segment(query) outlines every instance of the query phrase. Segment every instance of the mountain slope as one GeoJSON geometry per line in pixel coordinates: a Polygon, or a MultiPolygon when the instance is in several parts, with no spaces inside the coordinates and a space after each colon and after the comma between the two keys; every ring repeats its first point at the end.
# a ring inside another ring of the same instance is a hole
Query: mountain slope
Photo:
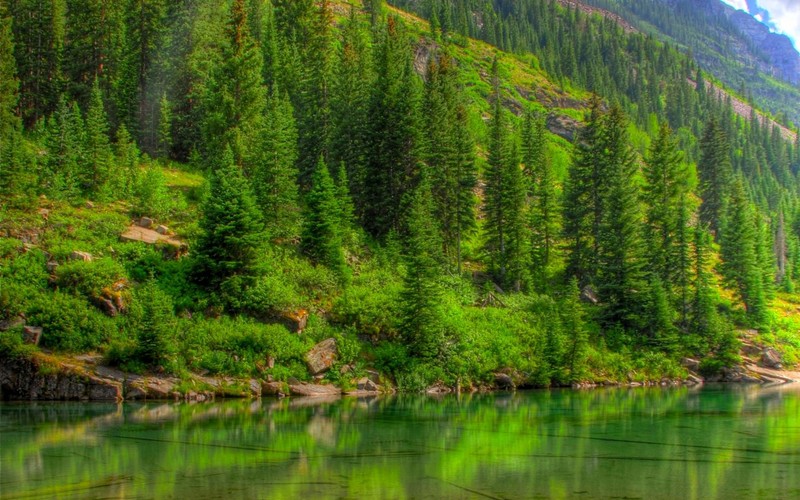
{"type": "Polygon", "coordinates": [[[620,17],[639,30],[675,44],[691,52],[703,69],[713,74],[728,86],[745,94],[741,97],[751,97],[763,107],[776,115],[782,115],[796,124],[800,122],[800,63],[800,56],[786,36],[769,32],[769,28],[747,13],[737,10],[718,0],[585,0],[587,4],[607,10],[620,17]]]}

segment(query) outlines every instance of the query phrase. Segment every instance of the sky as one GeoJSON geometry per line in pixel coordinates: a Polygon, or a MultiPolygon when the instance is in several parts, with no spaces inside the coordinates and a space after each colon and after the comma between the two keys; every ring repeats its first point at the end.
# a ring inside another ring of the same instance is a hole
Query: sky
{"type": "Polygon", "coordinates": [[[796,49],[800,50],[800,1],[796,0],[722,0],[726,3],[736,8],[750,13],[769,26],[776,32],[786,34],[792,41],[796,49]]]}

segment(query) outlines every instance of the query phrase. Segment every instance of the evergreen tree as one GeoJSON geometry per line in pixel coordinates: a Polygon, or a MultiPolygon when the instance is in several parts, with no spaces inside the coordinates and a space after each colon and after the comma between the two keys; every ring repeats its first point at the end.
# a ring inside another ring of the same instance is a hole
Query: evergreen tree
{"type": "Polygon", "coordinates": [[[417,178],[420,159],[419,119],[418,114],[419,79],[413,70],[410,47],[405,29],[398,18],[390,17],[377,52],[377,77],[371,97],[369,116],[370,123],[369,150],[366,174],[368,180],[362,206],[356,209],[362,214],[364,227],[372,236],[381,238],[393,231],[400,231],[405,196],[417,178]]]}
{"type": "Polygon", "coordinates": [[[82,173],[83,183],[88,193],[97,196],[111,195],[111,193],[103,193],[105,184],[111,175],[116,175],[118,172],[112,172],[113,155],[109,138],[109,126],[103,99],[98,80],[96,78],[91,91],[89,106],[86,117],[86,157],[88,161],[86,171],[82,173]]]}
{"type": "Polygon", "coordinates": [[[766,299],[764,295],[763,285],[761,272],[758,268],[757,239],[755,221],[751,206],[744,189],[743,181],[739,178],[734,184],[723,223],[720,241],[720,249],[723,262],[723,272],[728,282],[734,287],[745,306],[747,312],[758,325],[765,319],[766,299]]]}
{"type": "Polygon", "coordinates": [[[225,27],[225,42],[222,47],[221,61],[212,72],[203,98],[203,148],[208,158],[223,151],[227,143],[232,149],[235,164],[242,165],[250,153],[247,149],[257,142],[257,137],[261,130],[261,120],[265,104],[265,89],[262,83],[262,72],[263,56],[249,32],[245,0],[234,0],[230,8],[228,21],[225,27]]]}
{"type": "Polygon", "coordinates": [[[317,166],[312,175],[310,190],[306,196],[306,214],[304,221],[301,246],[305,254],[309,256],[312,260],[328,267],[340,274],[344,271],[345,263],[342,245],[341,212],[337,196],[336,188],[324,159],[320,156],[317,166]]]}
{"type": "Polygon", "coordinates": [[[200,224],[202,234],[196,246],[196,265],[194,271],[194,280],[210,290],[216,291],[228,281],[234,278],[239,281],[234,285],[246,285],[255,272],[257,249],[262,242],[263,236],[262,220],[248,181],[242,174],[241,169],[234,164],[233,154],[230,148],[226,146],[219,165],[212,168],[207,195],[203,203],[200,224]]]}
{"type": "Polygon", "coordinates": [[[720,219],[725,215],[727,199],[732,183],[732,168],[730,156],[730,147],[724,131],[717,120],[713,118],[707,124],[700,142],[701,156],[698,166],[699,186],[699,194],[702,199],[700,210],[700,221],[705,224],[715,233],[720,230],[720,219]]]}
{"type": "Polygon", "coordinates": [[[577,382],[581,380],[585,372],[588,340],[583,311],[580,302],[580,291],[577,280],[573,277],[569,283],[566,296],[559,308],[561,312],[561,324],[568,337],[564,362],[567,370],[567,382],[577,382]]]}
{"type": "Polygon", "coordinates": [[[165,92],[161,98],[159,106],[158,139],[157,153],[160,158],[169,159],[172,147],[172,113],[171,104],[167,97],[165,92]]]}
{"type": "Polygon", "coordinates": [[[630,147],[627,131],[627,122],[621,110],[616,106],[611,108],[604,120],[601,139],[603,155],[601,159],[603,168],[602,217],[597,241],[598,251],[597,259],[598,265],[597,282],[598,292],[603,303],[603,318],[606,325],[617,325],[627,328],[639,328],[643,302],[642,294],[646,287],[644,252],[641,230],[642,216],[639,205],[640,195],[638,180],[638,168],[633,152],[630,147]]]}
{"type": "Polygon", "coordinates": [[[678,275],[682,273],[679,252],[681,232],[685,231],[686,217],[681,215],[682,205],[685,201],[688,188],[686,171],[678,148],[677,141],[668,125],[663,124],[650,148],[644,171],[645,182],[643,193],[646,204],[647,237],[650,271],[658,277],[658,281],[669,296],[678,275]]]}
{"type": "Polygon", "coordinates": [[[601,140],[603,114],[600,108],[601,102],[595,95],[591,101],[586,125],[579,135],[575,147],[573,160],[570,166],[565,188],[563,213],[564,227],[564,237],[567,243],[568,260],[567,265],[567,275],[576,277],[581,287],[593,282],[597,272],[597,243],[602,211],[601,192],[603,144],[601,140]]]}
{"type": "Polygon", "coordinates": [[[260,139],[252,148],[254,156],[249,163],[253,165],[251,175],[256,196],[268,231],[273,238],[288,239],[295,237],[299,234],[300,210],[298,199],[296,159],[297,155],[297,133],[291,104],[288,95],[274,90],[267,101],[266,113],[260,139]]]}
{"type": "Polygon", "coordinates": [[[545,119],[529,109],[526,113],[523,123],[522,136],[523,161],[528,189],[529,205],[529,219],[531,242],[531,255],[532,273],[535,278],[537,289],[546,292],[551,273],[558,235],[560,231],[560,210],[555,177],[550,160],[546,152],[545,119]]]}
{"type": "Polygon", "coordinates": [[[117,130],[115,148],[115,156],[116,166],[120,171],[119,175],[115,176],[116,181],[113,185],[113,193],[117,194],[121,199],[127,198],[132,196],[138,182],[139,176],[139,151],[134,142],[127,129],[124,124],[117,130]]]}
{"type": "Polygon", "coordinates": [[[476,229],[476,207],[477,203],[474,189],[477,183],[477,169],[475,149],[475,144],[467,126],[467,113],[466,106],[462,103],[456,108],[456,121],[457,125],[455,135],[455,168],[452,174],[457,179],[456,190],[454,197],[454,220],[453,235],[455,242],[455,253],[457,265],[457,273],[462,274],[462,248],[464,239],[476,229]]]}
{"type": "Polygon", "coordinates": [[[4,8],[0,5],[0,193],[9,193],[15,188],[18,181],[20,166],[17,161],[18,151],[21,145],[20,122],[16,114],[17,107],[19,100],[19,82],[16,75],[16,67],[13,54],[14,46],[11,24],[11,19],[5,16],[4,8]]]}
{"type": "Polygon", "coordinates": [[[486,233],[485,249],[489,257],[489,267],[493,276],[504,286],[510,285],[517,290],[521,289],[522,273],[522,241],[523,237],[522,220],[524,200],[524,189],[515,146],[509,136],[509,129],[502,104],[497,71],[497,59],[495,59],[493,72],[495,81],[495,88],[493,96],[493,106],[494,112],[489,128],[488,160],[485,178],[485,202],[484,209],[486,221],[485,229],[486,233]]]}
{"type": "Polygon", "coordinates": [[[423,180],[413,194],[408,213],[407,226],[407,238],[404,256],[406,271],[401,299],[402,315],[402,332],[406,337],[412,354],[421,358],[430,359],[439,355],[444,343],[444,332],[441,313],[442,290],[439,282],[440,276],[441,241],[433,216],[433,203],[428,182],[423,180]]]}
{"type": "Polygon", "coordinates": [[[696,352],[700,353],[705,351],[711,343],[716,334],[718,319],[712,289],[713,285],[711,273],[709,269],[710,253],[710,235],[706,229],[699,227],[695,229],[694,250],[694,294],[691,306],[691,330],[695,337],[690,340],[690,346],[694,348],[696,352]]]}
{"type": "Polygon", "coordinates": [[[150,282],[141,287],[136,293],[136,302],[141,305],[132,319],[136,326],[136,344],[135,355],[138,360],[152,366],[164,366],[172,355],[176,354],[175,333],[176,323],[172,298],[164,292],[154,283],[150,282]]]}
{"type": "Polygon", "coordinates": [[[45,164],[45,170],[41,176],[45,188],[49,194],[57,198],[76,199],[81,193],[81,178],[84,173],[82,168],[86,161],[85,140],[85,125],[77,104],[69,106],[62,96],[56,113],[48,119],[47,132],[45,143],[48,154],[45,164]]]}
{"type": "Polygon", "coordinates": [[[331,99],[331,129],[330,152],[331,161],[337,164],[344,163],[349,181],[349,190],[354,201],[357,215],[362,218],[366,207],[365,194],[367,179],[366,171],[369,152],[370,120],[369,116],[370,98],[370,84],[373,80],[373,67],[368,34],[362,26],[355,8],[351,8],[350,15],[342,28],[338,63],[334,67],[333,88],[331,99]]]}

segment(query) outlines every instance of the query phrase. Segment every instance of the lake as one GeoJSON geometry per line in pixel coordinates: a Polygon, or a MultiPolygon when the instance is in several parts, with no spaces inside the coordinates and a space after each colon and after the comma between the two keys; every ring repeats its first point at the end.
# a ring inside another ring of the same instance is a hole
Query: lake
{"type": "Polygon", "coordinates": [[[409,396],[328,401],[292,400],[231,401],[203,404],[0,403],[0,496],[4,498],[304,498],[674,498],[800,498],[800,384],[771,387],[639,388],[580,391],[560,390],[436,398],[409,396]]]}

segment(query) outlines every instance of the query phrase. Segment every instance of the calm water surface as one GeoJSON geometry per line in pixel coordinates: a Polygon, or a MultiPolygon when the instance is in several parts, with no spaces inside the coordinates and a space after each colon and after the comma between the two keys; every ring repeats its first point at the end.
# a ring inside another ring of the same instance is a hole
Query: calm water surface
{"type": "Polygon", "coordinates": [[[773,388],[633,389],[585,391],[550,391],[436,399],[412,397],[328,401],[237,401],[209,404],[142,404],[0,403],[0,498],[309,498],[674,498],[800,498],[800,385],[773,388]]]}

